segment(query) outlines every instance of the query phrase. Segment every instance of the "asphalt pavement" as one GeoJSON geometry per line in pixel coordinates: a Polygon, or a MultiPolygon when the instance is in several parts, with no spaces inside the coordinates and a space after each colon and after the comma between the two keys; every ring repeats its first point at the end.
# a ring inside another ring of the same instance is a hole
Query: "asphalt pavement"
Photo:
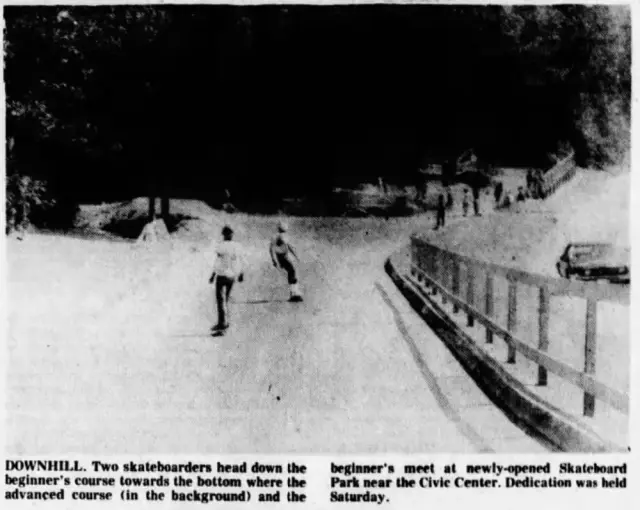
{"type": "MultiPolygon", "coordinates": [[[[285,275],[271,265],[266,248],[273,220],[243,218],[242,238],[252,252],[244,283],[237,283],[232,293],[230,330],[222,337],[212,337],[209,330],[216,319],[212,288],[207,282],[211,257],[207,242],[158,250],[153,256],[156,268],[118,288],[117,300],[100,297],[108,306],[79,307],[65,316],[49,317],[45,305],[28,311],[29,294],[51,285],[46,273],[39,274],[40,282],[13,283],[10,290],[16,296],[10,316],[10,343],[7,385],[7,453],[64,453],[314,453],[537,452],[545,449],[506,419],[479,390],[440,341],[413,312],[383,271],[384,258],[407,242],[407,235],[420,219],[403,220],[293,220],[290,232],[300,255],[300,275],[305,301],[290,304],[285,275]]],[[[70,303],[85,299],[61,281],[60,288],[70,303]]],[[[50,249],[43,261],[63,256],[50,249]]],[[[123,244],[121,250],[142,250],[123,244]]],[[[28,263],[38,263],[35,254],[28,263]]]]}

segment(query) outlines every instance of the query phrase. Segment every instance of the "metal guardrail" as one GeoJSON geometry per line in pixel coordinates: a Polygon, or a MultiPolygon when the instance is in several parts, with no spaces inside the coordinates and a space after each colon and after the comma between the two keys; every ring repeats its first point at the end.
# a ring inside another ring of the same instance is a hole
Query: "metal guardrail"
{"type": "Polygon", "coordinates": [[[543,192],[545,197],[547,197],[555,192],[559,187],[559,186],[573,178],[577,171],[574,159],[574,151],[557,163],[552,168],[545,172],[543,179],[543,192]]]}
{"type": "Polygon", "coordinates": [[[441,293],[443,301],[452,301],[454,314],[462,310],[467,314],[467,326],[473,326],[476,320],[486,328],[486,343],[492,343],[495,336],[502,338],[508,346],[507,363],[515,364],[517,352],[538,365],[538,386],[547,386],[549,372],[584,390],[583,415],[593,417],[595,413],[595,400],[599,399],[627,415],[629,411],[629,398],[627,394],[606,385],[595,378],[597,330],[597,304],[602,301],[629,305],[629,289],[612,285],[602,286],[533,274],[479,261],[433,246],[413,236],[411,242],[411,273],[416,282],[428,286],[433,294],[441,293]],[[585,326],[584,369],[580,371],[552,357],[547,353],[550,343],[549,333],[550,301],[552,296],[569,296],[584,299],[586,303],[585,326]],[[538,347],[534,347],[516,337],[519,314],[517,288],[521,285],[538,288],[538,347]],[[508,281],[507,311],[507,328],[500,326],[495,318],[498,307],[505,305],[494,296],[494,281],[498,276],[508,281]]]}

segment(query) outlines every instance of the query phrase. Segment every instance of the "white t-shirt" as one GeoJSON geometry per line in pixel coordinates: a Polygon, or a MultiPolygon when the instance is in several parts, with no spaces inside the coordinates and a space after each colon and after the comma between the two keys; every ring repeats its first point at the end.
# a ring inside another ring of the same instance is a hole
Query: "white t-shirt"
{"type": "Polygon", "coordinates": [[[243,272],[245,259],[243,250],[240,244],[234,241],[223,241],[216,245],[215,251],[214,272],[219,275],[231,278],[236,278],[243,272]]]}

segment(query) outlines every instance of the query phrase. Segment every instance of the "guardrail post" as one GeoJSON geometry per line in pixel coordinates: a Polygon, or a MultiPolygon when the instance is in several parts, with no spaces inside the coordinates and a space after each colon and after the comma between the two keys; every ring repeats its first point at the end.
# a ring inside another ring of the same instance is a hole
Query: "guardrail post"
{"type": "Polygon", "coordinates": [[[430,266],[430,276],[435,280],[436,270],[437,257],[438,253],[437,250],[433,249],[431,249],[429,254],[430,266]]]}
{"type": "MultiPolygon", "coordinates": [[[[493,275],[488,271],[486,275],[485,298],[485,312],[488,318],[491,319],[493,315],[493,275]]],[[[493,343],[493,334],[492,329],[486,328],[486,343],[493,343]]]]}
{"type": "MultiPolygon", "coordinates": [[[[439,274],[440,258],[440,254],[437,252],[433,254],[432,261],[432,267],[431,276],[435,283],[439,283],[439,274]]],[[[433,284],[432,289],[432,295],[437,295],[437,286],[433,284]]]]}
{"type": "Polygon", "coordinates": [[[430,262],[429,259],[429,254],[425,249],[421,254],[421,260],[422,258],[421,267],[421,273],[422,283],[424,287],[429,287],[429,281],[427,277],[429,273],[430,262]]]}
{"type": "MultiPolygon", "coordinates": [[[[450,290],[449,280],[450,278],[450,262],[451,260],[448,253],[443,252],[443,256],[442,261],[440,275],[441,273],[441,284],[446,290],[450,290]]],[[[441,292],[442,302],[443,305],[447,303],[446,293],[441,292]]]]}
{"type": "MultiPolygon", "coordinates": [[[[538,317],[539,333],[539,340],[538,349],[543,352],[547,352],[549,345],[548,333],[549,321],[549,292],[547,286],[542,286],[539,290],[539,313],[538,317]]],[[[539,364],[538,369],[538,386],[547,386],[547,369],[539,364]]]]}
{"type": "MultiPolygon", "coordinates": [[[[596,340],[597,318],[597,301],[594,299],[587,299],[586,316],[585,353],[585,362],[584,373],[590,375],[595,375],[596,369],[596,340]]],[[[589,417],[593,417],[595,413],[595,396],[585,392],[584,398],[583,415],[589,417]]]]}
{"type": "MultiPolygon", "coordinates": [[[[507,328],[510,333],[515,333],[517,326],[517,283],[514,281],[509,281],[508,298],[508,307],[507,328]]],[[[513,364],[516,360],[516,350],[510,341],[508,344],[508,350],[507,363],[513,364]]]]}
{"type": "MultiPolygon", "coordinates": [[[[460,274],[461,272],[459,259],[456,257],[453,262],[453,277],[452,288],[453,294],[457,299],[460,294],[460,274]]],[[[454,301],[453,312],[455,315],[459,310],[459,305],[454,301]]]]}
{"type": "Polygon", "coordinates": [[[431,252],[424,249],[422,253],[422,274],[424,288],[429,286],[429,280],[426,276],[430,276],[431,260],[431,252]]]}
{"type": "MultiPolygon", "coordinates": [[[[467,262],[467,304],[473,307],[475,302],[474,289],[474,266],[467,262]]],[[[474,326],[474,319],[473,315],[469,312],[467,319],[467,326],[472,327],[474,326]]]]}

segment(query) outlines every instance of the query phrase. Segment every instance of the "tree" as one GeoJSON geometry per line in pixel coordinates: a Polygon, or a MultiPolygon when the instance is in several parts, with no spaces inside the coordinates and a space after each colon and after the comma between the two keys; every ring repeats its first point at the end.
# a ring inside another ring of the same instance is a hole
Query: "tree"
{"type": "Polygon", "coordinates": [[[562,128],[557,134],[572,143],[576,150],[576,156],[582,163],[601,165],[615,162],[628,150],[629,140],[631,66],[630,25],[630,9],[626,6],[572,5],[568,6],[502,7],[502,28],[509,46],[521,65],[521,84],[532,93],[536,89],[542,89],[554,102],[558,123],[562,128]]]}
{"type": "Polygon", "coordinates": [[[121,128],[124,110],[132,101],[149,102],[148,76],[153,70],[141,67],[142,55],[168,26],[169,17],[163,9],[139,6],[79,7],[10,7],[5,7],[5,78],[7,102],[7,135],[16,141],[8,164],[8,175],[27,176],[47,184],[55,194],[71,195],[65,191],[86,178],[87,167],[98,161],[107,162],[135,144],[133,132],[121,128]],[[122,69],[123,62],[138,65],[138,88],[132,80],[124,84],[113,68],[122,69]],[[113,91],[113,97],[105,98],[104,90],[113,91]]]}

